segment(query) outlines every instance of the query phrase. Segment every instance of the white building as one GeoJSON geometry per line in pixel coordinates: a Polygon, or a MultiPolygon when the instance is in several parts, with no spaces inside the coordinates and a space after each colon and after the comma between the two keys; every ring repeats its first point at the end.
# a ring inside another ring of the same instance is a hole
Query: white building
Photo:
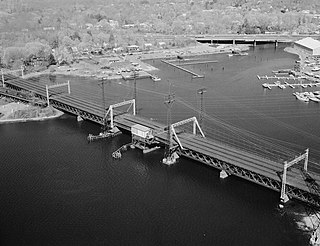
{"type": "Polygon", "coordinates": [[[302,51],[310,55],[316,56],[320,56],[320,41],[314,39],[310,37],[306,37],[308,38],[305,38],[295,42],[294,44],[294,48],[298,50],[302,51]]]}

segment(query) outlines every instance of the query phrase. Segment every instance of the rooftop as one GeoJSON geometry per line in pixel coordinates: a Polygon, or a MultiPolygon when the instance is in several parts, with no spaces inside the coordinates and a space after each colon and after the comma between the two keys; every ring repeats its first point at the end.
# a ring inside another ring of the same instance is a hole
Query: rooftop
{"type": "Polygon", "coordinates": [[[295,42],[295,43],[309,48],[312,49],[320,48],[320,41],[314,39],[310,37],[309,37],[302,39],[295,42]]]}

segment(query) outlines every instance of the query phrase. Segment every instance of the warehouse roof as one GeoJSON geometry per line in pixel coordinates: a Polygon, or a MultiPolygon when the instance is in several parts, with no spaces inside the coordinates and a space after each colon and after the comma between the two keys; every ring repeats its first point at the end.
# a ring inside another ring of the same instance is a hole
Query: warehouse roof
{"type": "Polygon", "coordinates": [[[302,39],[295,42],[295,43],[308,48],[313,49],[320,48],[320,41],[314,39],[310,37],[309,37],[302,39]]]}

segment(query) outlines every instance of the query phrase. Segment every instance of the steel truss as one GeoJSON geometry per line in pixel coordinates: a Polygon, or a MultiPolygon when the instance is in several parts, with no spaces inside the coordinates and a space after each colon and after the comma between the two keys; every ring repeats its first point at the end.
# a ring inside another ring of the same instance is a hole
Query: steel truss
{"type": "MultiPolygon", "coordinates": [[[[216,168],[220,170],[225,170],[226,172],[263,186],[279,192],[281,191],[281,180],[276,180],[257,173],[231,164],[213,157],[188,149],[179,149],[178,151],[180,155],[199,161],[212,167],[216,168]]],[[[289,185],[286,185],[286,193],[291,197],[317,207],[320,207],[320,200],[318,196],[307,191],[302,190],[289,185]]]]}
{"type": "Polygon", "coordinates": [[[79,109],[76,107],[71,106],[64,103],[53,100],[51,102],[52,107],[53,105],[54,107],[62,110],[81,117],[81,118],[89,120],[97,123],[102,125],[104,122],[104,120],[102,116],[98,116],[95,114],[79,109]]]}
{"type": "MultiPolygon", "coordinates": [[[[220,170],[224,170],[228,173],[250,181],[276,191],[281,191],[282,181],[273,179],[249,170],[242,168],[220,160],[211,156],[206,155],[189,149],[183,148],[177,150],[179,154],[191,159],[198,161],[220,170]]],[[[55,107],[64,111],[77,115],[81,116],[83,119],[87,119],[102,125],[104,124],[104,117],[88,112],[55,100],[51,99],[51,104],[55,107]]],[[[302,201],[306,203],[320,208],[320,198],[319,196],[304,190],[299,189],[287,184],[286,187],[286,194],[290,197],[302,201]]],[[[34,93],[37,97],[43,100],[47,100],[47,97],[38,93],[34,93]]],[[[20,90],[23,88],[6,83],[8,87],[18,90],[20,90]]]]}
{"type": "MultiPolygon", "coordinates": [[[[54,107],[63,111],[79,116],[84,119],[86,119],[97,123],[102,125],[104,121],[103,117],[80,109],[58,101],[54,99],[50,99],[50,104],[54,107]]],[[[45,101],[47,100],[47,96],[37,93],[35,93],[35,96],[45,101]]],[[[19,91],[23,89],[19,87],[13,85],[7,84],[8,87],[19,91]]]]}

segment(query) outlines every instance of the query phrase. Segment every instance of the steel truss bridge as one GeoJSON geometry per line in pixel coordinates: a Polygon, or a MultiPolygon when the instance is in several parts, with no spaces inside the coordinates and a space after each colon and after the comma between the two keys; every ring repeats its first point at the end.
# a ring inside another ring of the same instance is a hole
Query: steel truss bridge
{"type": "MultiPolygon", "coordinates": [[[[174,136],[176,143],[178,153],[182,156],[202,163],[219,170],[223,170],[230,175],[234,175],[276,191],[281,192],[281,197],[286,196],[292,199],[296,199],[316,207],[320,208],[320,189],[310,189],[310,181],[313,187],[317,188],[320,181],[320,173],[316,171],[308,171],[306,180],[306,173],[296,168],[287,169],[289,164],[276,162],[257,155],[253,154],[205,137],[200,128],[201,134],[196,134],[195,120],[191,119],[182,123],[194,122],[193,132],[189,133],[176,129],[174,136]]],[[[68,88],[70,93],[52,94],[47,98],[48,91],[45,86],[38,83],[33,80],[27,80],[20,77],[5,74],[3,82],[8,87],[17,90],[25,90],[30,91],[36,96],[44,101],[49,100],[51,106],[87,120],[103,125],[105,121],[105,111],[101,104],[101,100],[98,85],[96,89],[89,90],[77,85],[68,88]]],[[[168,144],[167,133],[167,126],[158,122],[152,121],[143,117],[126,113],[117,115],[116,113],[108,118],[112,117],[114,125],[123,130],[130,131],[131,127],[136,124],[140,124],[148,127],[153,130],[156,140],[164,144],[168,144]]],[[[302,157],[298,157],[297,161],[292,161],[289,163],[295,163],[308,156],[304,153],[302,157]]],[[[177,123],[172,126],[178,128],[180,124],[177,123]]]]}

